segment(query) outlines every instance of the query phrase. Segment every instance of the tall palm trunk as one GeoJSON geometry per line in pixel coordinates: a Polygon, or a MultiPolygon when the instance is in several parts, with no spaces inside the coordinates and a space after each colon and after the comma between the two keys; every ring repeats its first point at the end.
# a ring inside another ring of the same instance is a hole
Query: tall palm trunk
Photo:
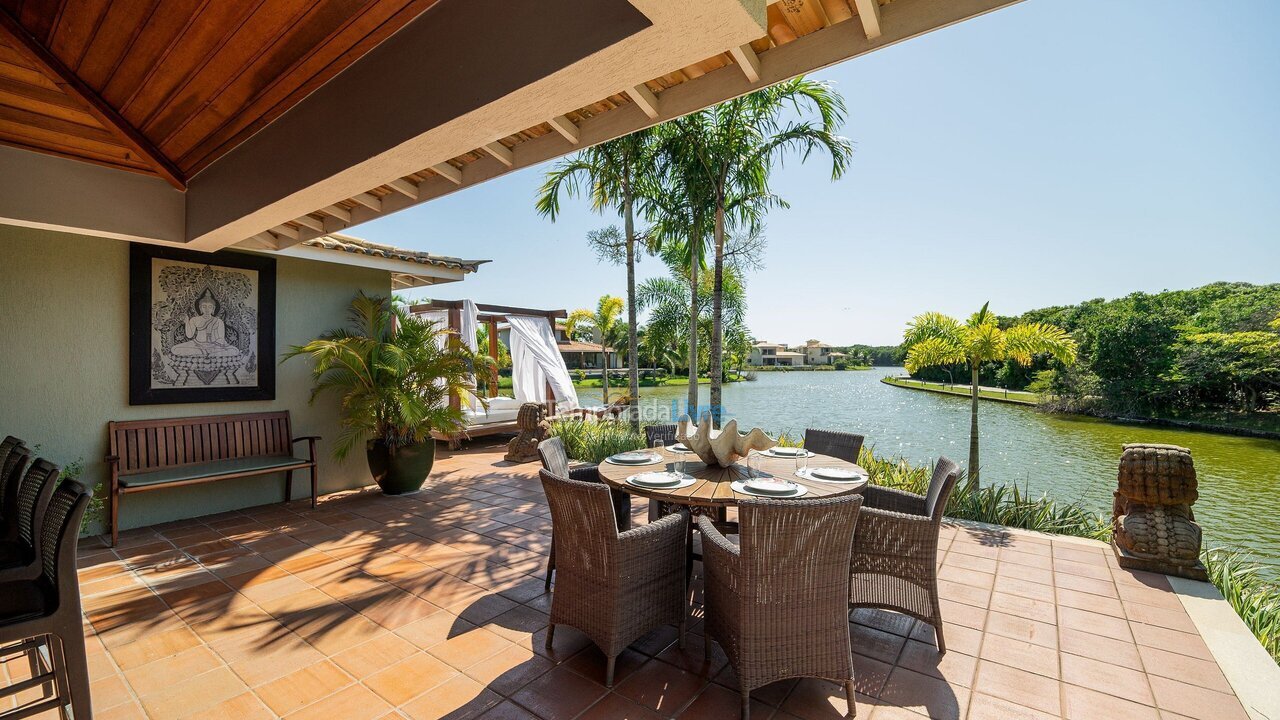
{"type": "Polygon", "coordinates": [[[722,198],[718,198],[714,229],[714,246],[712,330],[710,345],[710,366],[709,370],[710,382],[709,402],[712,415],[713,426],[718,428],[721,423],[722,380],[723,374],[723,284],[724,228],[725,214],[722,198]]]}
{"type": "Polygon", "coordinates": [[[698,328],[699,313],[698,292],[698,258],[696,247],[691,247],[690,275],[691,303],[690,312],[688,390],[687,413],[691,420],[697,421],[698,417],[698,328]]]}
{"type": "Polygon", "coordinates": [[[979,363],[971,360],[971,416],[970,439],[968,467],[968,475],[972,483],[973,488],[977,489],[979,478],[979,435],[978,416],[979,394],[979,363]]]}
{"type": "Polygon", "coordinates": [[[635,286],[635,240],[633,202],[628,188],[624,201],[627,283],[629,390],[630,399],[628,415],[633,428],[639,430],[639,390],[638,333],[637,308],[635,286]]]}
{"type": "Polygon", "coordinates": [[[603,401],[606,406],[609,404],[610,397],[609,392],[609,353],[604,350],[604,339],[601,337],[601,353],[603,361],[603,365],[601,369],[602,375],[603,401]]]}

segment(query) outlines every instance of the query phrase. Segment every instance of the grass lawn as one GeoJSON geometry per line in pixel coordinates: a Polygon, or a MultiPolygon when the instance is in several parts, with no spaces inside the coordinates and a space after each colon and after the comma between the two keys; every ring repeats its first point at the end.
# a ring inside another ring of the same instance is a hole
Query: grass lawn
{"type": "MultiPolygon", "coordinates": [[[[965,397],[971,397],[971,390],[969,385],[952,385],[893,377],[885,377],[882,382],[900,387],[923,390],[945,394],[950,394],[965,397]]],[[[979,388],[979,398],[986,399],[1011,402],[1032,405],[1038,404],[1040,400],[1038,394],[1024,391],[1005,391],[997,389],[985,389],[979,388]]]]}

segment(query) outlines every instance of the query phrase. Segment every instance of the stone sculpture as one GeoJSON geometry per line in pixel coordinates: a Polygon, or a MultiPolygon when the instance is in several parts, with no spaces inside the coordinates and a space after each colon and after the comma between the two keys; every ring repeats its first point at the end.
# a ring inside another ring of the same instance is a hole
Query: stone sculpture
{"type": "Polygon", "coordinates": [[[1199,561],[1202,534],[1191,507],[1198,497],[1196,473],[1190,451],[1183,447],[1155,444],[1126,444],[1121,458],[1113,508],[1113,548],[1121,567],[1162,573],[1203,581],[1207,580],[1206,568],[1199,561]]]}
{"type": "Polygon", "coordinates": [[[719,431],[714,431],[711,426],[711,417],[709,413],[703,415],[694,434],[689,434],[689,422],[682,422],[677,432],[677,440],[685,445],[709,466],[729,467],[738,459],[745,456],[752,450],[767,450],[777,445],[777,441],[770,438],[759,428],[754,428],[745,436],[738,433],[736,420],[731,420],[719,431]]]}
{"type": "Polygon", "coordinates": [[[549,425],[546,419],[547,413],[546,407],[539,403],[523,403],[517,413],[517,426],[520,433],[509,442],[507,454],[504,459],[510,462],[523,463],[539,460],[537,445],[548,436],[549,425]]]}

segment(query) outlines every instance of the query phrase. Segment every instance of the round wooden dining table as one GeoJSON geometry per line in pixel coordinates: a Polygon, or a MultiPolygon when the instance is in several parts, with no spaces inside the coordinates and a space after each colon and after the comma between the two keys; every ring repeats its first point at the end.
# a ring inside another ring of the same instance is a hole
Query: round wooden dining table
{"type": "MultiPolygon", "coordinates": [[[[676,470],[677,453],[668,447],[648,450],[662,455],[662,462],[643,465],[614,464],[606,460],[598,466],[599,474],[606,484],[637,496],[660,502],[688,506],[692,509],[704,508],[718,510],[737,505],[741,500],[758,499],[762,496],[736,491],[730,486],[734,481],[747,480],[749,476],[745,457],[730,467],[708,466],[692,452],[682,454],[686,460],[685,472],[696,480],[686,487],[672,489],[639,487],[627,482],[627,478],[640,473],[676,470]]],[[[795,473],[795,459],[760,453],[756,464],[760,471],[778,478],[790,480],[806,488],[806,493],[796,497],[800,499],[827,497],[861,493],[866,484],[867,472],[859,466],[835,457],[811,453],[808,459],[808,468],[835,467],[852,469],[860,473],[865,480],[855,483],[839,483],[799,477],[795,473]]]]}

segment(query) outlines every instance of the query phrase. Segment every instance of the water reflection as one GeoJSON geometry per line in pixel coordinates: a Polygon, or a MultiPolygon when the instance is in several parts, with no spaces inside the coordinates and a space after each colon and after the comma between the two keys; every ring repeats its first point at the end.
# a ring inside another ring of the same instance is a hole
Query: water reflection
{"type": "MultiPolygon", "coordinates": [[[[983,480],[1029,487],[1035,493],[1047,492],[1057,499],[1078,500],[1100,512],[1109,512],[1122,445],[1129,442],[1169,443],[1191,448],[1198,472],[1201,499],[1194,508],[1212,543],[1237,545],[1254,550],[1260,558],[1280,570],[1280,526],[1272,514],[1280,502],[1280,442],[1147,426],[1114,424],[1085,417],[1054,415],[1019,406],[984,401],[981,410],[983,480]]],[[[892,387],[878,381],[886,374],[901,374],[901,369],[879,368],[869,371],[761,373],[759,380],[724,386],[725,416],[745,425],[798,435],[808,426],[861,432],[879,455],[898,455],[919,463],[945,453],[963,464],[968,455],[968,399],[892,387]]],[[[668,413],[673,404],[682,409],[687,393],[684,387],[642,388],[642,400],[651,412],[668,413]]],[[[599,404],[599,390],[583,390],[580,401],[587,405],[599,404]]],[[[707,387],[700,388],[700,403],[707,402],[707,387]]]]}

